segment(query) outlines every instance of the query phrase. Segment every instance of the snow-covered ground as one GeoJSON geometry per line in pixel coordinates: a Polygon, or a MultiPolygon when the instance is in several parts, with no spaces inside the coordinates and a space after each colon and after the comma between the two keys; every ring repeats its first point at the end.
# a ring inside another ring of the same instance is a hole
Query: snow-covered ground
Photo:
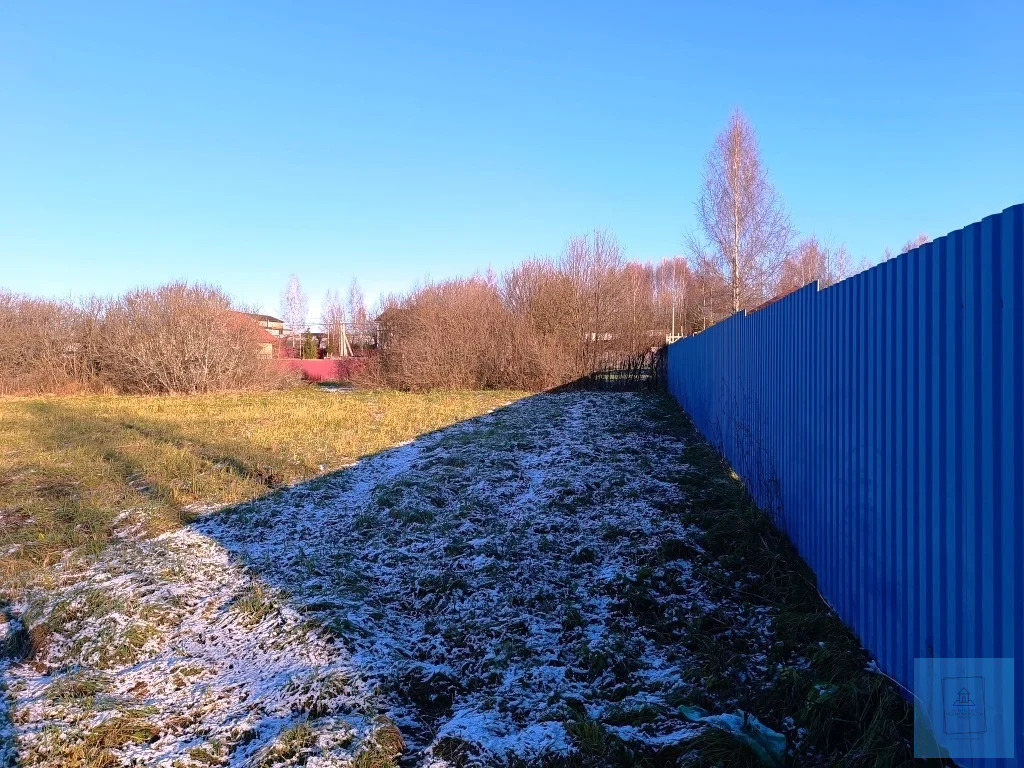
{"type": "MultiPolygon", "coordinates": [[[[33,655],[3,672],[10,700],[8,725],[0,707],[0,740],[15,733],[18,765],[305,766],[388,765],[404,743],[403,765],[440,766],[571,753],[576,724],[596,720],[625,742],[656,747],[688,740],[702,728],[676,713],[698,683],[690,673],[693,617],[728,616],[738,651],[727,673],[739,681],[764,679],[772,612],[742,600],[743,580],[735,581],[735,599],[705,588],[710,566],[694,567],[701,555],[700,532],[686,521],[683,490],[694,478],[683,460],[684,438],[658,420],[665,403],[645,394],[574,393],[536,396],[361,461],[349,469],[201,519],[191,527],[152,539],[137,538],[131,513],[125,513],[121,539],[97,558],[65,563],[12,610],[23,617],[33,655]]],[[[18,631],[13,621],[0,634],[18,631]]]]}

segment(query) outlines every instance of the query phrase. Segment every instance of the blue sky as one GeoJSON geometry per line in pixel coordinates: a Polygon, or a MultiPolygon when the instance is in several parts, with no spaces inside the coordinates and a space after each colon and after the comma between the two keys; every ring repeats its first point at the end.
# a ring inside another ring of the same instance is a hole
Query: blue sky
{"type": "Polygon", "coordinates": [[[37,294],[108,293],[179,278],[216,283],[244,302],[274,313],[290,272],[299,273],[315,308],[327,287],[343,288],[356,275],[371,298],[427,277],[439,278],[558,252],[569,235],[599,227],[614,230],[631,259],[654,260],[680,252],[692,217],[704,156],[735,105],[745,111],[759,134],[764,161],[800,232],[847,244],[856,259],[872,260],[920,232],[945,233],[1024,199],[1024,3],[747,4],[519,3],[498,10],[492,3],[133,2],[5,3],[0,9],[0,287],[37,294]]]}

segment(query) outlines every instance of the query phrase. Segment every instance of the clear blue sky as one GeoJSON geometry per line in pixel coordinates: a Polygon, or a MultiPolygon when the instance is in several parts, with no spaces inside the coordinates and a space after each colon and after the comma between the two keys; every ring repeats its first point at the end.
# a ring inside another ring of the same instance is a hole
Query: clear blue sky
{"type": "Polygon", "coordinates": [[[106,293],[178,278],[215,282],[239,299],[273,313],[290,271],[300,274],[315,309],[325,289],[359,278],[369,296],[407,286],[426,275],[438,278],[558,252],[568,236],[597,227],[613,229],[631,259],[654,260],[680,252],[693,212],[703,158],[734,105],[746,111],[760,137],[763,158],[800,231],[847,244],[856,259],[872,259],[922,231],[937,236],[1024,199],[1024,3],[805,3],[618,4],[521,2],[498,11],[489,3],[194,2],[52,3],[6,2],[0,9],[0,287],[39,294],[106,293]]]}

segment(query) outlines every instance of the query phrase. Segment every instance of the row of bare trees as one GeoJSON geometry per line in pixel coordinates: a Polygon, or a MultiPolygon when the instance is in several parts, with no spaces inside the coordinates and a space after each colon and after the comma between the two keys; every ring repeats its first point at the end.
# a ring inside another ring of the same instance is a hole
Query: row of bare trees
{"type": "Polygon", "coordinates": [[[537,390],[565,384],[602,368],[614,366],[663,344],[675,313],[681,325],[687,314],[686,291],[689,267],[684,259],[670,259],[656,265],[627,262],[614,235],[604,231],[570,238],[558,259],[530,259],[499,275],[489,274],[422,285],[403,295],[387,297],[381,310],[382,343],[373,373],[382,384],[407,389],[504,387],[537,390]]]}
{"type": "MultiPolygon", "coordinates": [[[[736,110],[708,154],[696,205],[697,230],[686,236],[686,255],[651,264],[626,261],[613,234],[603,231],[571,238],[558,258],[528,260],[498,276],[492,274],[423,285],[404,295],[388,297],[383,310],[384,341],[375,374],[386,385],[415,389],[442,387],[508,387],[538,389],[563,384],[634,357],[676,336],[698,332],[736,312],[750,311],[815,281],[824,288],[848,277],[854,269],[845,246],[824,243],[813,235],[800,240],[762,162],[754,129],[743,115],[736,110]]],[[[923,236],[904,245],[905,250],[928,240],[923,236]]]]}
{"type": "Polygon", "coordinates": [[[0,394],[90,391],[115,391],[121,393],[187,393],[275,387],[285,383],[281,373],[261,353],[259,330],[252,320],[235,310],[230,299],[221,290],[207,286],[176,283],[153,289],[138,289],[112,299],[94,298],[82,301],[53,301],[0,292],[0,394]]]}
{"type": "MultiPolygon", "coordinates": [[[[380,353],[369,373],[376,382],[405,389],[502,387],[541,389],[564,384],[647,353],[671,337],[698,332],[738,311],[749,311],[814,281],[825,287],[851,274],[851,259],[844,246],[823,243],[813,235],[800,240],[762,162],[754,129],[742,114],[736,110],[708,154],[695,208],[697,229],[685,238],[686,255],[651,264],[627,261],[615,236],[605,230],[571,238],[557,258],[528,260],[504,272],[422,285],[402,295],[388,297],[381,305],[380,353]]],[[[239,319],[226,295],[214,288],[177,284],[153,290],[137,290],[113,300],[54,302],[0,293],[0,392],[108,388],[123,392],[190,392],[266,386],[276,381],[270,364],[259,357],[256,325],[239,319]]],[[[327,333],[329,355],[345,355],[348,338],[365,336],[373,328],[362,291],[354,280],[344,300],[333,290],[324,299],[320,324],[327,333]]],[[[298,277],[293,274],[280,302],[293,353],[320,355],[319,341],[309,331],[309,303],[298,277]]],[[[927,241],[924,235],[904,245],[905,250],[927,241]]]]}

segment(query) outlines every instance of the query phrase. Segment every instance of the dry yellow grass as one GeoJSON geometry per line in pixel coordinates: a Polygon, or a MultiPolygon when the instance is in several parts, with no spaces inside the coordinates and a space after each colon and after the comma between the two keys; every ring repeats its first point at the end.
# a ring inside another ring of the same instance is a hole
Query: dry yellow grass
{"type": "Polygon", "coordinates": [[[193,506],[232,503],[260,496],[274,488],[311,478],[425,433],[478,415],[521,396],[512,392],[438,392],[415,394],[376,390],[333,392],[302,386],[288,391],[251,394],[240,393],[177,397],[119,396],[114,395],[18,398],[0,398],[0,581],[12,586],[34,569],[50,565],[69,550],[91,553],[105,546],[121,512],[135,511],[152,533],[187,522],[193,506]]]}

